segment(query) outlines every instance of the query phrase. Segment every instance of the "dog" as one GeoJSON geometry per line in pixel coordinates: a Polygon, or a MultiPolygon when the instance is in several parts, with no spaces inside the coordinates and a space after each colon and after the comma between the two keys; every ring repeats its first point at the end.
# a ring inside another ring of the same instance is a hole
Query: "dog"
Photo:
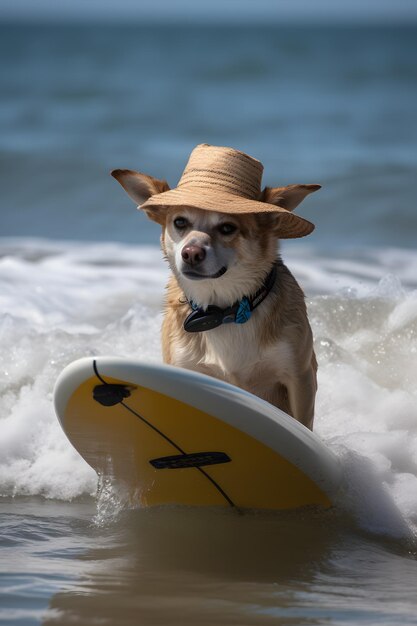
{"type": "Polygon", "coordinates": [[[194,149],[177,189],[170,190],[167,182],[132,170],[115,170],[110,172],[148,216],[162,226],[161,246],[172,272],[168,283],[162,332],[163,362],[203,373],[224,380],[248,391],[276,406],[311,430],[313,426],[315,397],[317,389],[317,365],[303,291],[282,261],[278,251],[279,239],[304,236],[315,228],[311,223],[291,212],[309,194],[319,189],[321,185],[292,185],[261,190],[262,163],[237,150],[203,144],[194,149]]]}

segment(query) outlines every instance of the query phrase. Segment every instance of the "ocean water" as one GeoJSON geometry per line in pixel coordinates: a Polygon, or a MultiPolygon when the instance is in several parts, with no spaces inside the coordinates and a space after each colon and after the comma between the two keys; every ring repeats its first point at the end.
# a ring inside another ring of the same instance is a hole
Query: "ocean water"
{"type": "Polygon", "coordinates": [[[0,507],[0,619],[6,624],[242,624],[416,624],[417,436],[417,222],[414,193],[416,161],[417,33],[415,28],[286,27],[282,25],[233,28],[189,25],[117,26],[0,26],[0,185],[0,507]],[[86,355],[107,354],[161,361],[159,337],[164,287],[169,272],[158,248],[158,228],[140,215],[107,171],[115,167],[135,168],[167,179],[174,186],[193,146],[201,142],[235,146],[264,161],[266,185],[318,181],[324,187],[297,210],[317,225],[315,233],[305,240],[284,242],[282,256],[304,289],[320,368],[315,431],[340,458],[344,475],[343,491],[335,509],[326,513],[250,514],[241,518],[222,512],[175,509],[129,510],[104,480],[97,491],[97,476],[68,443],[53,412],[52,389],[60,370],[72,360],[86,355]]]}

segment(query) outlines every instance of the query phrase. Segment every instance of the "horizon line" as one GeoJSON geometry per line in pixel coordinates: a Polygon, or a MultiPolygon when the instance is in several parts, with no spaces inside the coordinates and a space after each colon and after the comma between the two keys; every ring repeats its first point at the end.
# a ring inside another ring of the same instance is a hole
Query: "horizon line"
{"type": "Polygon", "coordinates": [[[12,13],[4,14],[0,14],[0,27],[12,24],[41,25],[103,25],[136,26],[140,25],[149,26],[177,25],[186,26],[249,26],[253,25],[260,26],[275,26],[279,25],[286,26],[381,26],[397,26],[412,27],[417,25],[417,15],[410,16],[398,15],[395,19],[391,16],[377,16],[373,15],[363,16],[311,16],[301,18],[289,15],[282,17],[268,15],[260,17],[250,15],[242,16],[238,19],[233,16],[211,16],[199,15],[185,16],[177,15],[158,17],[151,14],[139,15],[114,16],[109,14],[100,16],[89,14],[67,15],[63,16],[46,14],[42,15],[36,14],[23,16],[12,13]]]}

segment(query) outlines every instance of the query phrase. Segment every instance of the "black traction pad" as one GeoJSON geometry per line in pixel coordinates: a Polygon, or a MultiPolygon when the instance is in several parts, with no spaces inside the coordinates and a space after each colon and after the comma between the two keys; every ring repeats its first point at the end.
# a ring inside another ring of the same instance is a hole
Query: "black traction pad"
{"type": "Polygon", "coordinates": [[[218,464],[227,463],[231,461],[230,457],[225,452],[197,452],[199,453],[184,454],[162,457],[150,460],[150,464],[156,469],[178,469],[194,467],[199,467],[218,464]]]}
{"type": "Polygon", "coordinates": [[[93,392],[93,398],[103,406],[113,406],[123,401],[123,400],[131,395],[130,390],[126,386],[118,384],[107,384],[98,385],[94,387],[93,392]]]}

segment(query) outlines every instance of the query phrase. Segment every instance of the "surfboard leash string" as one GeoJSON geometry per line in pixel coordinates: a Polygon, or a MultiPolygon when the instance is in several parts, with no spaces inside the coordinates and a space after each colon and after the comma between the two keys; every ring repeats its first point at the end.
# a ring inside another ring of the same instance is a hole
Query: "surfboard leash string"
{"type": "MultiPolygon", "coordinates": [[[[101,390],[94,389],[93,398],[105,406],[112,406],[119,404],[125,408],[129,412],[134,415],[150,428],[158,434],[177,450],[182,455],[188,455],[185,451],[169,437],[149,421],[132,408],[125,404],[124,399],[130,396],[130,391],[125,385],[108,383],[100,374],[97,367],[96,358],[93,361],[93,369],[96,376],[105,388],[101,390]]],[[[197,465],[193,467],[206,477],[224,498],[232,508],[234,508],[240,515],[243,511],[236,505],[220,485],[201,467],[197,465]]]]}

